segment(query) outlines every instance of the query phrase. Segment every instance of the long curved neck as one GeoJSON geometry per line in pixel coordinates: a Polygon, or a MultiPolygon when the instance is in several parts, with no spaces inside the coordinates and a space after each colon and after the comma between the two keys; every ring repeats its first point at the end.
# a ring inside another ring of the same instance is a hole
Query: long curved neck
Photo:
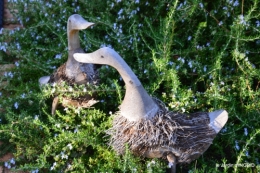
{"type": "Polygon", "coordinates": [[[113,59],[107,64],[113,67],[118,71],[125,83],[127,89],[128,88],[136,87],[143,86],[137,77],[125,61],[115,52],[114,51],[113,59]]]}
{"type": "Polygon", "coordinates": [[[68,58],[66,64],[66,68],[65,72],[67,77],[71,79],[75,79],[79,73],[81,73],[80,67],[80,63],[76,61],[73,57],[73,54],[76,52],[80,52],[80,45],[79,34],[79,30],[73,30],[68,27],[70,26],[67,26],[68,46],[68,58]]]}
{"type": "Polygon", "coordinates": [[[127,64],[120,56],[115,54],[114,59],[115,61],[110,65],[117,69],[125,83],[126,87],[126,91],[124,99],[121,105],[120,106],[121,115],[127,118],[128,120],[133,121],[138,121],[141,119],[147,119],[151,118],[156,114],[158,110],[158,106],[148,94],[137,77],[131,69],[127,64]]]}
{"type": "Polygon", "coordinates": [[[78,48],[80,48],[79,32],[79,30],[70,30],[69,27],[67,32],[68,42],[68,49],[69,51],[74,50],[78,48]]]}
{"type": "Polygon", "coordinates": [[[158,107],[153,100],[148,94],[137,77],[126,63],[121,59],[119,59],[118,64],[114,64],[114,68],[116,68],[122,77],[125,83],[126,87],[126,91],[124,99],[121,105],[120,106],[121,115],[122,115],[131,121],[138,121],[141,119],[149,119],[153,117],[157,112],[159,108],[158,107]]]}
{"type": "Polygon", "coordinates": [[[131,121],[138,121],[141,119],[145,119],[152,118],[158,112],[159,108],[158,106],[148,94],[137,77],[131,69],[127,64],[121,57],[119,54],[112,49],[106,47],[98,50],[92,53],[74,54],[75,59],[80,62],[87,63],[102,64],[106,64],[111,66],[115,68],[120,74],[125,83],[126,87],[126,91],[124,99],[120,107],[120,111],[121,115],[125,117],[131,121]]]}

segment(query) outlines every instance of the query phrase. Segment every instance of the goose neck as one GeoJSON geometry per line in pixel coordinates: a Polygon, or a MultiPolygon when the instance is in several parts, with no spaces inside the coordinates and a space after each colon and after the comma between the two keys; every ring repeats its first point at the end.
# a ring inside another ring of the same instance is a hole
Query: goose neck
{"type": "Polygon", "coordinates": [[[138,121],[141,119],[149,119],[155,116],[159,109],[158,105],[153,100],[146,91],[137,77],[131,69],[123,59],[115,52],[112,57],[114,57],[109,62],[112,67],[116,68],[119,73],[124,81],[126,86],[126,91],[124,99],[121,105],[120,106],[120,111],[121,115],[127,118],[128,120],[133,121],[138,121]]]}
{"type": "Polygon", "coordinates": [[[78,30],[68,30],[68,49],[69,51],[74,50],[78,48],[80,48],[79,32],[78,30]]]}

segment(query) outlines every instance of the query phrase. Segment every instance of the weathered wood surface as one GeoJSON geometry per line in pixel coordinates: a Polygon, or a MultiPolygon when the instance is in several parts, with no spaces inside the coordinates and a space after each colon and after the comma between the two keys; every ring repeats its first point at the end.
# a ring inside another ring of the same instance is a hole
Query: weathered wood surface
{"type": "MultiPolygon", "coordinates": [[[[3,28],[12,30],[13,29],[17,27],[21,27],[21,26],[14,17],[11,12],[9,8],[8,10],[8,0],[4,0],[4,23],[3,28]]],[[[9,170],[3,166],[5,165],[3,164],[1,164],[2,163],[9,161],[10,159],[14,157],[12,153],[7,153],[7,154],[0,158],[0,166],[0,173],[17,173],[17,171],[13,171],[9,170]]],[[[8,71],[10,71],[11,67],[12,68],[16,66],[13,64],[0,64],[0,76],[4,76],[4,73],[8,71]]],[[[5,81],[1,81],[0,84],[0,90],[5,86],[7,85],[7,82],[5,81]]],[[[18,171],[18,173],[24,173],[26,172],[18,171]]],[[[2,142],[0,142],[0,145],[2,145],[2,142]]],[[[2,110],[0,110],[0,111],[4,111],[2,110]]]]}
{"type": "Polygon", "coordinates": [[[13,29],[17,27],[21,27],[21,26],[17,20],[11,12],[11,10],[16,11],[18,10],[13,9],[9,9],[11,8],[11,4],[8,3],[11,3],[7,1],[9,0],[4,0],[4,23],[3,28],[8,29],[13,29]]]}

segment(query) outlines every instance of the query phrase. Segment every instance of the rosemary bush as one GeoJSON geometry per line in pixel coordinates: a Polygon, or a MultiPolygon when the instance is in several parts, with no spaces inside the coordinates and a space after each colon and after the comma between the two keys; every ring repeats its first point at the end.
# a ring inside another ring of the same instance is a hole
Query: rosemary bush
{"type": "MultiPolygon", "coordinates": [[[[115,70],[107,66],[100,67],[101,85],[89,90],[96,90],[99,102],[91,109],[65,108],[60,107],[55,116],[50,115],[52,97],[55,87],[39,88],[38,79],[42,76],[49,75],[68,59],[67,44],[66,23],[68,18],[71,14],[78,13],[91,22],[97,23],[94,27],[80,32],[81,45],[88,53],[104,46],[112,47],[121,55],[137,75],[144,86],[150,94],[164,101],[170,110],[188,113],[199,111],[211,111],[217,109],[226,109],[230,115],[226,126],[216,138],[210,148],[197,160],[188,165],[178,165],[177,172],[259,172],[260,146],[259,94],[260,74],[259,68],[260,64],[259,56],[260,42],[260,5],[259,0],[240,1],[236,0],[219,0],[213,1],[197,0],[193,1],[189,0],[182,1],[174,0],[153,1],[92,0],[85,1],[79,0],[56,0],[49,1],[9,0],[9,7],[23,26],[12,31],[1,30],[0,46],[1,64],[13,63],[17,67],[6,72],[0,78],[0,82],[8,82],[7,86],[1,88],[0,95],[0,139],[3,143],[0,147],[0,157],[8,152],[14,152],[14,158],[7,162],[0,164],[6,167],[37,172],[165,172],[167,168],[167,162],[161,160],[140,158],[132,155],[128,150],[124,156],[117,156],[112,149],[107,146],[108,138],[104,132],[112,125],[110,115],[117,111],[125,93],[123,81],[115,70]]],[[[69,93],[61,93],[67,96],[77,96],[86,93],[85,86],[80,86],[69,93]]]]}

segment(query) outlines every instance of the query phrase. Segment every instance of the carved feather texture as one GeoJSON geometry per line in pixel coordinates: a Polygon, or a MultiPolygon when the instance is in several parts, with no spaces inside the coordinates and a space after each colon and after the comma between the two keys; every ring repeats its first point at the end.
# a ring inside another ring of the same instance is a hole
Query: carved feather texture
{"type": "Polygon", "coordinates": [[[208,126],[209,122],[209,117],[207,112],[201,112],[187,115],[175,112],[167,111],[159,101],[155,100],[160,106],[160,110],[152,119],[148,119],[135,122],[127,120],[126,118],[120,115],[120,111],[116,114],[113,120],[113,126],[106,133],[112,137],[109,144],[118,154],[124,154],[126,143],[134,155],[140,155],[145,157],[160,158],[166,159],[167,154],[172,153],[174,154],[178,163],[188,163],[197,158],[206,151],[211,144],[216,134],[214,130],[208,126]]]}

